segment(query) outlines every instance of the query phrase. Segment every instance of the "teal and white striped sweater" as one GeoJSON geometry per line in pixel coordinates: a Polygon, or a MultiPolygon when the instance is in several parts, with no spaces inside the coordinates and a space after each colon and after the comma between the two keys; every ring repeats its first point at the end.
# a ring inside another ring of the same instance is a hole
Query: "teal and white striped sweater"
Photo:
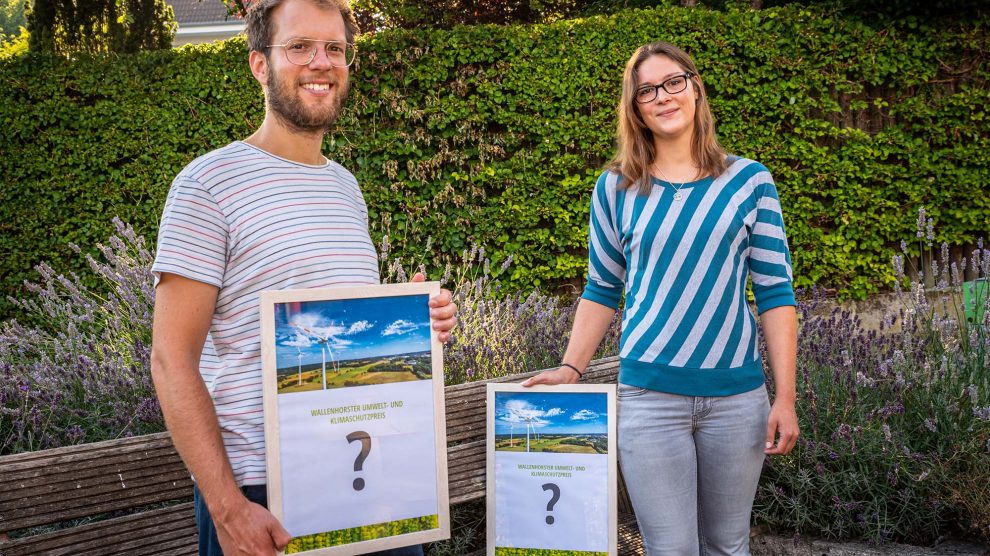
{"type": "Polygon", "coordinates": [[[750,391],[765,381],[757,341],[756,320],[745,298],[747,278],[751,276],[757,309],[760,313],[779,306],[794,305],[791,264],[777,192],[769,171],[756,161],[730,157],[730,166],[721,176],[685,183],[680,190],[683,199],[675,202],[673,185],[654,178],[650,195],[638,195],[638,187],[618,190],[619,174],[606,172],[599,177],[592,198],[589,237],[589,279],[582,298],[616,309],[624,291],[625,301],[620,348],[620,383],[671,393],[695,396],[724,396],[750,391]]]}

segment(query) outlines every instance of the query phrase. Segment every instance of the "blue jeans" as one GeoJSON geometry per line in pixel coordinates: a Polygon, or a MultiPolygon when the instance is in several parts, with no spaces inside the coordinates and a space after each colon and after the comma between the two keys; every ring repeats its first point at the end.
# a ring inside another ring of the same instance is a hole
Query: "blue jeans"
{"type": "MultiPolygon", "coordinates": [[[[198,488],[194,486],[194,500],[195,516],[199,537],[199,556],[224,556],[218,540],[216,529],[209,514],[206,504],[198,488]]],[[[267,489],[265,485],[244,486],[241,489],[249,500],[267,508],[267,489]]],[[[423,550],[421,545],[412,546],[370,553],[369,556],[423,556],[423,550]]]]}
{"type": "Polygon", "coordinates": [[[699,397],[675,395],[620,384],[618,391],[618,442],[620,463],[648,556],[748,555],[751,510],[764,460],[765,437],[769,411],[768,394],[763,386],[749,392],[725,397],[699,397]]]}

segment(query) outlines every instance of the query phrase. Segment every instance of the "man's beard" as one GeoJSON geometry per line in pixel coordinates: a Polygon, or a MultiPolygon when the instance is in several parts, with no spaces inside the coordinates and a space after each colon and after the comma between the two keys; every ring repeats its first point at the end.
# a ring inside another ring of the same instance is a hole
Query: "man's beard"
{"type": "Polygon", "coordinates": [[[315,109],[307,109],[295,90],[295,84],[290,84],[276,77],[276,72],[271,71],[268,76],[267,82],[268,104],[271,111],[280,122],[294,130],[300,132],[325,134],[331,128],[338,118],[344,101],[348,95],[349,85],[347,81],[342,84],[334,77],[331,85],[334,92],[332,102],[327,106],[315,109]]]}

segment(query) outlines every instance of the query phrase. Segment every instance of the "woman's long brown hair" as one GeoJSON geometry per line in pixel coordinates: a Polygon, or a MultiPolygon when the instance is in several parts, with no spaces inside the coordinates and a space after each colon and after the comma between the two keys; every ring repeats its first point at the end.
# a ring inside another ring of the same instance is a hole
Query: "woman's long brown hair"
{"type": "Polygon", "coordinates": [[[623,77],[622,90],[618,108],[617,153],[607,168],[622,175],[619,187],[627,188],[639,183],[639,194],[647,195],[651,189],[650,170],[656,158],[653,134],[642,119],[635,97],[638,84],[638,72],[640,65],[652,56],[667,56],[685,71],[692,74],[691,81],[699,92],[694,120],[691,151],[694,161],[699,167],[698,178],[709,175],[716,177],[727,169],[727,153],[717,141],[714,122],[702,80],[692,59],[687,53],[670,43],[659,41],[644,45],[637,49],[627,63],[623,77]]]}

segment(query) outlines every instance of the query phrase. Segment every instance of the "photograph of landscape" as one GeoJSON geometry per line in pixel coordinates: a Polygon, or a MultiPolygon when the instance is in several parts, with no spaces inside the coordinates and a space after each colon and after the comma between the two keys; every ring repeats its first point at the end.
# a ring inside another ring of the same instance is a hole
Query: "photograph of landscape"
{"type": "Polygon", "coordinates": [[[542,452],[584,454],[608,454],[607,420],[607,395],[603,393],[503,392],[495,392],[495,450],[514,452],[542,452]]]}
{"type": "Polygon", "coordinates": [[[432,379],[432,359],[428,296],[423,294],[401,296],[281,303],[275,305],[277,380],[278,394],[284,394],[346,387],[432,379]]]}

